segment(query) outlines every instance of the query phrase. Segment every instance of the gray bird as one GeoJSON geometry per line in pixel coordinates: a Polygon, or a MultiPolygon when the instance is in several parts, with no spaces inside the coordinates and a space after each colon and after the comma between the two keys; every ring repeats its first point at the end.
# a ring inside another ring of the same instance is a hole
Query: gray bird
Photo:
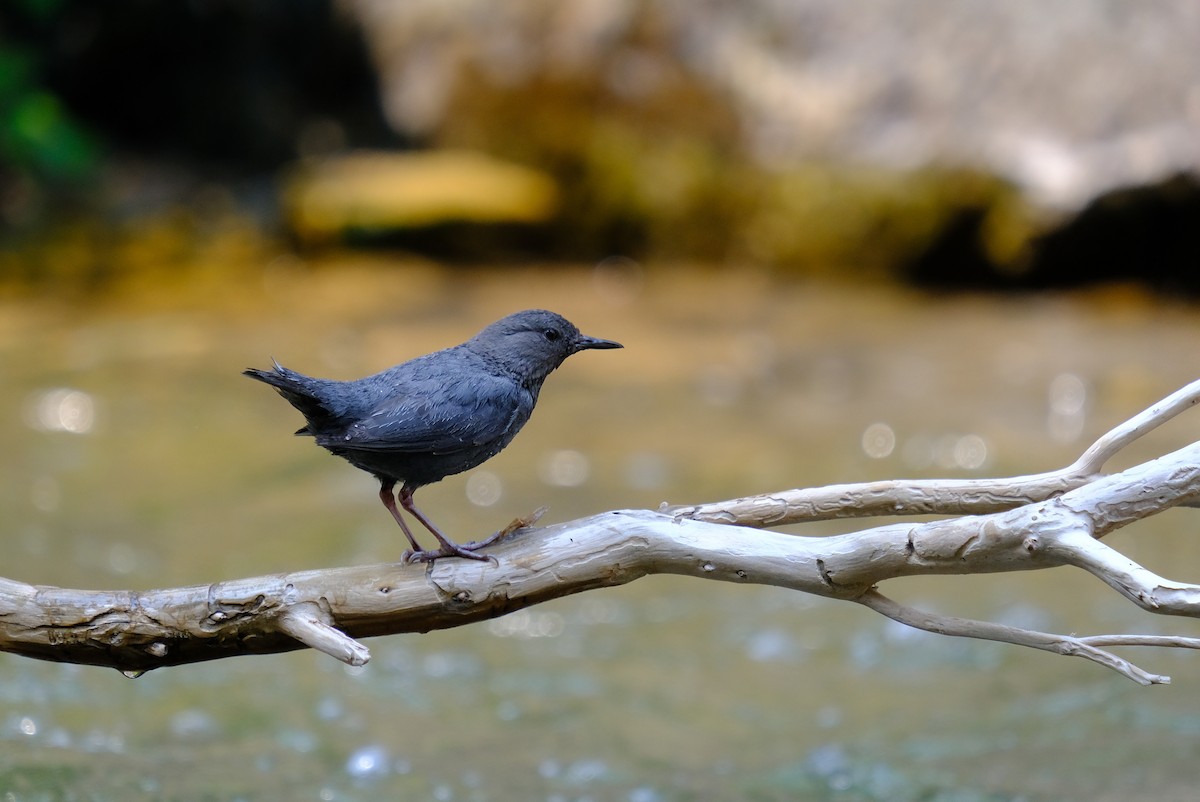
{"type": "Polygon", "coordinates": [[[446,537],[412,502],[416,489],[480,465],[506,447],[532,415],[544,379],[568,357],[582,350],[622,348],[621,343],[582,335],[574,325],[555,312],[526,309],[491,324],[467,342],[411,360],[374,375],[352,381],[312,378],[275,364],[272,370],[247,369],[244,374],[272,386],[308,420],[295,434],[314,437],[316,443],[380,480],[380,497],[413,548],[403,556],[408,561],[430,561],[450,555],[487,560],[478,550],[495,541],[501,532],[481,541],[459,545],[446,537]],[[397,508],[396,502],[434,535],[441,547],[435,551],[422,549],[397,508]]]}

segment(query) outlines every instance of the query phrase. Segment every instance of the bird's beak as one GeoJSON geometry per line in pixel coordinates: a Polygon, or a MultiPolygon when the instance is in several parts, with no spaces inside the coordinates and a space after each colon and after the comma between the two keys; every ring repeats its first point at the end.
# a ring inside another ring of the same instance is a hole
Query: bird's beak
{"type": "Polygon", "coordinates": [[[585,336],[581,335],[576,341],[574,347],[575,352],[592,349],[614,349],[623,348],[622,344],[615,341],[585,336]]]}

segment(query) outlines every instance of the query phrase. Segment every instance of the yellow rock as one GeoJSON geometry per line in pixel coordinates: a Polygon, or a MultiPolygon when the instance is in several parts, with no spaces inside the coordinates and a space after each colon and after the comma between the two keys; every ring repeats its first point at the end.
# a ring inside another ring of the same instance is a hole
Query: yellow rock
{"type": "Polygon", "coordinates": [[[283,199],[289,226],[304,240],[327,240],[349,229],[384,230],[426,226],[449,222],[496,223],[535,223],[547,221],[555,212],[559,193],[553,180],[542,172],[471,151],[386,152],[382,151],[358,151],[302,165],[285,185],[283,199]]]}

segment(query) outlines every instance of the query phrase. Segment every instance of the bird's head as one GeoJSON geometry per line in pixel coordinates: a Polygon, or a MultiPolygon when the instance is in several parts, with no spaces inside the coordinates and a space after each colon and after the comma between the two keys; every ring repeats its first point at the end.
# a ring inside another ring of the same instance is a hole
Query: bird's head
{"type": "Polygon", "coordinates": [[[508,316],[486,327],[468,343],[473,350],[524,379],[540,382],[569,356],[582,350],[623,348],[621,344],[614,341],[583,335],[576,326],[558,314],[545,310],[525,310],[508,316]]]}

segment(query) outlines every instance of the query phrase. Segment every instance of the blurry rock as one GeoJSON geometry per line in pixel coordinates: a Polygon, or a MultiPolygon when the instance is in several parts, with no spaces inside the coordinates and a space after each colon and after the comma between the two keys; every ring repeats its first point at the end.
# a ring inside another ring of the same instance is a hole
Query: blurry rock
{"type": "Polygon", "coordinates": [[[283,188],[283,204],[289,228],[301,242],[310,245],[364,237],[404,243],[406,233],[426,236],[438,231],[461,233],[466,228],[510,230],[544,223],[554,216],[558,194],[553,180],[539,171],[470,151],[387,152],[363,151],[305,162],[283,188]]]}
{"type": "Polygon", "coordinates": [[[1161,290],[1194,298],[1200,297],[1200,179],[1193,175],[1177,175],[1159,183],[1105,193],[1096,198],[1071,220],[1045,237],[1040,244],[1027,283],[1038,288],[1071,286],[1098,281],[1138,280],[1161,290]]]}
{"type": "MultiPolygon", "coordinates": [[[[1200,169],[1200,5],[1189,3],[1090,2],[1086,0],[945,3],[940,0],[882,0],[867,5],[828,0],[719,0],[666,4],[588,0],[536,0],[498,5],[488,0],[463,0],[451,9],[437,0],[342,0],[360,22],[379,70],[384,111],[396,129],[434,138],[460,126],[464,99],[479,93],[501,94],[564,80],[592,86],[590,96],[655,109],[659,86],[677,72],[719,94],[741,123],[727,146],[774,169],[804,160],[865,162],[886,169],[910,169],[930,164],[957,165],[995,174],[1019,186],[1035,204],[1074,210],[1104,191],[1200,169]]],[[[686,127],[696,109],[676,108],[676,124],[686,127]]]]}
{"type": "Polygon", "coordinates": [[[1200,167],[1200,3],[1089,2],[889,0],[860,4],[829,0],[699,0],[687,3],[641,3],[630,0],[525,0],[521,3],[340,0],[360,24],[378,71],[383,110],[393,128],[413,141],[466,146],[544,166],[559,179],[562,209],[542,251],[586,259],[611,253],[764,265],[810,275],[841,273],[900,275],[930,287],[1027,288],[1100,280],[1148,282],[1169,289],[1200,287],[1195,256],[1200,242],[1187,189],[1200,167]],[[1110,243],[1120,231],[1120,248],[1078,241],[1076,235],[1110,243]],[[1070,264],[1068,252],[1104,257],[1070,264]]]}

